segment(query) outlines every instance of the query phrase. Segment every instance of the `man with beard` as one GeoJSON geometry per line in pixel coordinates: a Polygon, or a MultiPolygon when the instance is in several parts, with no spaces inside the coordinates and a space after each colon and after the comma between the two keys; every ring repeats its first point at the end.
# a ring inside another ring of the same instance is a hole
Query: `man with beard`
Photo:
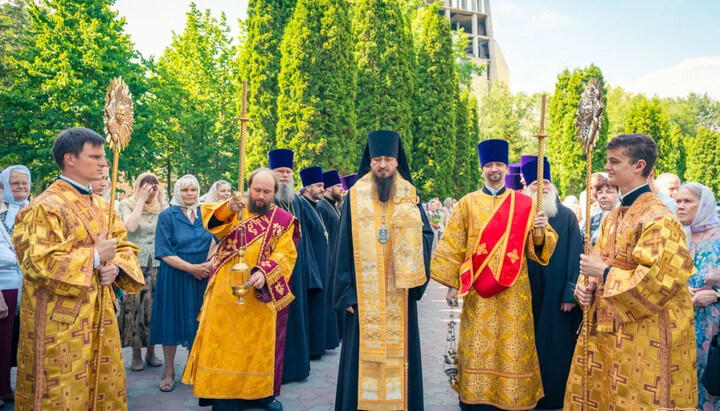
{"type": "Polygon", "coordinates": [[[269,164],[279,181],[279,189],[275,197],[275,203],[285,211],[295,216],[299,223],[300,239],[297,248],[297,259],[290,284],[291,290],[295,298],[289,309],[282,382],[300,381],[307,378],[310,370],[308,297],[310,292],[321,290],[322,286],[311,243],[305,233],[309,232],[310,221],[298,197],[294,192],[293,165],[294,155],[293,151],[286,149],[274,149],[269,152],[269,164]]]}
{"type": "Polygon", "coordinates": [[[486,140],[477,145],[485,184],[484,189],[468,194],[460,200],[451,215],[432,261],[432,278],[449,287],[446,297],[449,305],[456,306],[458,296],[465,296],[461,315],[458,348],[459,373],[457,385],[451,386],[459,393],[461,410],[488,410],[501,409],[522,410],[534,408],[543,394],[534,337],[530,287],[526,266],[526,257],[546,266],[555,248],[557,235],[548,224],[548,219],[544,212],[535,213],[531,198],[506,188],[503,183],[508,167],[508,143],[503,140],[486,140]]]}
{"type": "Polygon", "coordinates": [[[342,186],[339,174],[336,170],[331,170],[322,174],[325,187],[324,195],[317,204],[317,210],[326,225],[329,237],[329,243],[326,266],[326,278],[327,278],[325,290],[326,324],[325,335],[326,349],[334,349],[338,347],[339,343],[339,334],[338,330],[342,330],[342,320],[344,317],[344,312],[334,312],[332,306],[332,290],[335,272],[334,267],[334,246],[337,242],[337,233],[341,214],[339,209],[339,205],[342,201],[342,186]]]}
{"type": "MultiPolygon", "coordinates": [[[[537,409],[557,409],[563,406],[565,387],[571,364],[576,340],[576,333],[582,320],[582,310],[577,306],[574,296],[574,291],[579,273],[580,256],[583,251],[583,239],[574,213],[560,203],[557,190],[551,181],[550,164],[545,157],[543,175],[543,210],[549,218],[549,223],[558,235],[556,248],[546,267],[533,261],[528,261],[528,273],[532,298],[532,307],[535,329],[535,339],[545,397],[538,402],[537,409]]],[[[528,184],[524,193],[535,200],[538,187],[537,170],[537,157],[533,157],[522,168],[523,177],[528,184]]]]}
{"type": "Polygon", "coordinates": [[[299,172],[303,186],[303,190],[300,196],[300,202],[308,222],[304,235],[312,245],[314,257],[322,284],[322,289],[309,293],[308,300],[309,328],[309,344],[310,360],[319,360],[325,351],[326,327],[326,315],[333,313],[328,308],[326,303],[327,269],[327,253],[329,241],[329,232],[317,209],[317,203],[322,198],[324,191],[323,173],[320,167],[312,166],[303,169],[299,172]]]}
{"type": "Polygon", "coordinates": [[[202,205],[203,225],[220,240],[199,318],[199,328],[184,372],[183,383],[193,385],[193,394],[199,397],[213,400],[213,410],[226,411],[243,409],[251,405],[259,405],[271,410],[281,410],[282,406],[275,398],[280,390],[288,306],[295,299],[288,286],[296,259],[296,245],[299,238],[296,218],[274,205],[274,197],[279,188],[277,177],[267,168],[260,168],[249,176],[247,202],[240,191],[227,201],[202,205]],[[250,270],[250,277],[246,280],[253,289],[243,297],[246,305],[237,305],[231,286],[231,267],[238,262],[237,249],[245,249],[244,260],[250,270]]]}
{"type": "Polygon", "coordinates": [[[412,182],[407,160],[399,134],[383,130],[370,133],[360,165],[356,184],[350,189],[343,206],[336,250],[336,276],[333,291],[333,301],[336,311],[346,311],[345,325],[338,377],[335,405],[335,410],[423,410],[422,368],[419,336],[417,302],[423,294],[429,275],[430,250],[433,234],[412,182]]]}

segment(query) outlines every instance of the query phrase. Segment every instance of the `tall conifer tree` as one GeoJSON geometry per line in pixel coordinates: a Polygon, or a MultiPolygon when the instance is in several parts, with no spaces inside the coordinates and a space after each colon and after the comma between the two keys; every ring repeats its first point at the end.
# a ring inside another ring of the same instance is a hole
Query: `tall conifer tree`
{"type": "Polygon", "coordinates": [[[411,168],[415,185],[423,197],[436,196],[446,197],[452,193],[453,181],[456,177],[449,172],[453,167],[456,142],[456,104],[458,89],[458,79],[455,69],[451,28],[448,19],[439,13],[440,3],[436,2],[422,9],[418,15],[415,38],[416,46],[416,80],[413,107],[413,151],[411,168]]]}
{"type": "Polygon", "coordinates": [[[355,137],[355,84],[352,48],[351,24],[346,3],[342,0],[299,0],[292,18],[285,30],[282,45],[282,65],[279,78],[277,145],[296,151],[296,168],[318,165],[328,169],[338,169],[342,173],[354,172],[359,161],[355,137]]]}
{"type": "Polygon", "coordinates": [[[244,24],[246,33],[244,45],[238,59],[238,70],[240,79],[249,80],[248,105],[248,116],[253,119],[248,125],[247,168],[251,170],[258,167],[267,165],[267,152],[276,147],[277,109],[277,98],[279,94],[278,81],[281,65],[281,55],[280,46],[285,27],[293,12],[296,0],[250,0],[248,6],[248,17],[244,24]]]}
{"type": "Polygon", "coordinates": [[[357,66],[357,85],[356,102],[358,146],[358,156],[364,146],[365,136],[371,131],[379,129],[389,129],[397,132],[401,135],[405,149],[411,158],[412,138],[412,114],[411,105],[413,94],[413,50],[408,18],[402,12],[399,0],[357,0],[354,9],[353,31],[355,39],[355,59],[357,66]]]}

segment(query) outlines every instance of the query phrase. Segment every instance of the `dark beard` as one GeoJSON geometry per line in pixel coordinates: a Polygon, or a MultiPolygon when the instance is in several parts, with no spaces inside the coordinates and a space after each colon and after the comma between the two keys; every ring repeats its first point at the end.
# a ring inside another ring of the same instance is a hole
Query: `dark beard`
{"type": "Polygon", "coordinates": [[[264,203],[261,205],[257,205],[256,201],[250,200],[248,202],[248,209],[251,214],[266,215],[269,211],[271,206],[271,202],[264,203]]]}
{"type": "Polygon", "coordinates": [[[337,204],[339,204],[342,200],[342,194],[341,192],[339,193],[331,193],[331,194],[330,198],[337,204]]]}
{"type": "Polygon", "coordinates": [[[383,203],[387,202],[394,193],[395,184],[394,183],[395,175],[387,177],[378,177],[373,173],[372,178],[374,184],[375,192],[377,193],[379,201],[383,203]]]}

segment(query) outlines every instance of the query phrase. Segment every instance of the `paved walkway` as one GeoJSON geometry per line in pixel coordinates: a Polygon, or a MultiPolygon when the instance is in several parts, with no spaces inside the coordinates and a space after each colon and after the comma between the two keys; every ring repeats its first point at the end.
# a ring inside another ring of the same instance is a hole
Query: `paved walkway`
{"type": "MultiPolygon", "coordinates": [[[[445,350],[446,326],[450,308],[446,304],[444,298],[446,288],[431,280],[423,299],[419,303],[420,334],[422,345],[425,407],[426,411],[451,411],[459,409],[456,393],[451,390],[443,371],[443,355],[445,350]]],[[[175,362],[176,372],[176,386],[174,391],[170,393],[159,392],[159,383],[164,367],[153,368],[146,366],[142,372],[130,371],[131,350],[126,348],[123,352],[127,381],[128,409],[132,411],[157,411],[161,410],[184,411],[209,411],[209,407],[199,407],[197,400],[192,394],[192,387],[183,384],[179,381],[187,359],[187,350],[179,346],[175,362]]],[[[319,360],[311,362],[311,373],[307,380],[283,385],[280,398],[286,411],[317,411],[332,410],[334,403],[340,348],[329,352],[319,360]]],[[[2,411],[14,410],[11,403],[4,407],[2,411]]],[[[161,347],[157,347],[156,353],[162,358],[161,347]]]]}

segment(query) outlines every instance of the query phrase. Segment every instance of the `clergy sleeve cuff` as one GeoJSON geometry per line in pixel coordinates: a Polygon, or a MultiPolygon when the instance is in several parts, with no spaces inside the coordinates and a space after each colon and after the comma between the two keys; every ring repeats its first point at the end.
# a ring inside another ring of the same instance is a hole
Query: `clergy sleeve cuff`
{"type": "Polygon", "coordinates": [[[100,263],[100,259],[99,254],[97,250],[94,250],[94,260],[93,267],[94,269],[99,267],[101,262],[100,263]]]}
{"type": "Polygon", "coordinates": [[[228,205],[228,201],[226,201],[226,202],[217,208],[214,213],[212,217],[216,217],[219,221],[224,222],[228,222],[235,213],[231,210],[230,209],[228,205]]]}
{"type": "Polygon", "coordinates": [[[279,263],[273,260],[267,259],[258,264],[254,269],[262,272],[266,279],[267,287],[276,310],[278,312],[289,305],[295,298],[290,289],[289,285],[286,280],[282,267],[279,263]]]}
{"type": "Polygon", "coordinates": [[[603,273],[603,282],[606,282],[609,274],[612,267],[613,266],[607,265],[603,273]]]}

